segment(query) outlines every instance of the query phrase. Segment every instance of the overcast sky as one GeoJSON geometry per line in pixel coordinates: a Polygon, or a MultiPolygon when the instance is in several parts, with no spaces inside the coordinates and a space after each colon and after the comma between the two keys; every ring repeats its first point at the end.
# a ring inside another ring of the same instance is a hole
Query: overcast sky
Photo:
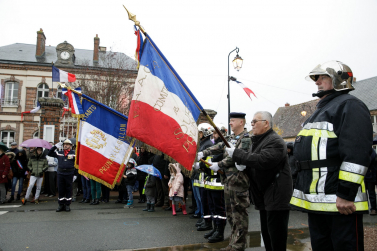
{"type": "MultiPolygon", "coordinates": [[[[274,114],[278,108],[287,102],[293,105],[313,99],[311,94],[317,90],[315,84],[305,80],[305,76],[318,64],[331,60],[338,60],[350,65],[358,81],[377,76],[377,0],[340,1],[296,0],[256,1],[252,0],[214,1],[205,0],[177,1],[148,0],[128,1],[113,0],[109,1],[82,0],[50,1],[10,1],[0,0],[0,46],[16,43],[35,44],[38,29],[43,28],[47,39],[45,44],[54,46],[66,40],[78,49],[93,49],[93,39],[97,33],[100,38],[100,45],[133,57],[136,46],[136,37],[133,33],[133,22],[129,21],[123,4],[133,13],[197,98],[204,108],[218,111],[215,122],[227,124],[227,91],[228,53],[237,47],[240,49],[239,54],[244,60],[243,68],[237,73],[231,65],[230,74],[254,91],[257,97],[251,101],[238,85],[231,83],[231,111],[246,112],[249,129],[253,114],[260,110],[266,110],[274,114]]],[[[230,62],[237,55],[234,51],[230,57],[230,62]]]]}

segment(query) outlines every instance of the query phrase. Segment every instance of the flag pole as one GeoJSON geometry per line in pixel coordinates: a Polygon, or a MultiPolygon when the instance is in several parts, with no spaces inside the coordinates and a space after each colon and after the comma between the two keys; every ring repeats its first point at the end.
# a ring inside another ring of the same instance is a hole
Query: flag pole
{"type": "MultiPolygon", "coordinates": [[[[219,135],[222,140],[227,147],[230,147],[229,143],[227,141],[220,131],[209,116],[205,111],[204,109],[200,111],[206,116],[206,117],[209,122],[214,128],[219,135]]],[[[129,12],[125,6],[123,4],[124,9],[127,11],[129,20],[133,21],[138,28],[142,31],[145,36],[146,34],[146,33],[145,29],[141,26],[139,21],[136,19],[136,15],[129,12]]]]}
{"type": "MultiPolygon", "coordinates": [[[[222,140],[227,147],[230,148],[230,146],[220,131],[209,116],[205,111],[204,109],[200,111],[206,116],[206,117],[209,122],[214,128],[219,135],[222,140]]],[[[127,11],[129,20],[133,21],[138,28],[142,31],[144,35],[147,35],[145,29],[141,26],[139,21],[137,21],[136,16],[137,15],[133,14],[127,10],[127,9],[123,4],[124,9],[127,11]]],[[[210,166],[211,164],[202,159],[199,160],[210,166]]],[[[222,174],[224,174],[223,173],[220,169],[218,172],[222,174]]]]}

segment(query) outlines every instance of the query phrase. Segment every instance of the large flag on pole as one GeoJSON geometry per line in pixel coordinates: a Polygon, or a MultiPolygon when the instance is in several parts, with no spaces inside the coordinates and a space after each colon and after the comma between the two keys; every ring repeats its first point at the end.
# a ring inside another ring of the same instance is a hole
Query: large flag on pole
{"type": "Polygon", "coordinates": [[[203,108],[180,77],[148,35],[147,34],[143,47],[138,75],[135,84],[134,94],[131,103],[127,133],[128,136],[133,137],[145,143],[154,147],[174,159],[184,167],[191,171],[196,154],[198,143],[198,132],[196,122],[203,108]]]}
{"type": "Polygon", "coordinates": [[[80,173],[109,187],[113,188],[117,182],[121,180],[125,167],[124,163],[128,160],[133,150],[132,146],[133,142],[126,136],[127,124],[127,117],[120,113],[83,94],[82,95],[82,105],[84,112],[84,117],[80,118],[79,128],[79,132],[77,136],[76,163],[76,168],[78,168],[80,173]]]}

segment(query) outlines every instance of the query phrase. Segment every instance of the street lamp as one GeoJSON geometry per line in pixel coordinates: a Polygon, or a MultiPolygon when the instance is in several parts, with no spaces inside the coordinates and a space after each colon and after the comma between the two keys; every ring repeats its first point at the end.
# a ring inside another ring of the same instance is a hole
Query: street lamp
{"type": "Polygon", "coordinates": [[[231,134],[230,123],[230,86],[230,81],[231,79],[229,75],[229,58],[231,53],[235,51],[236,51],[237,54],[233,61],[232,60],[234,68],[238,71],[242,68],[243,59],[238,55],[239,49],[237,46],[236,48],[229,53],[228,58],[228,97],[228,132],[229,136],[231,134]]]}

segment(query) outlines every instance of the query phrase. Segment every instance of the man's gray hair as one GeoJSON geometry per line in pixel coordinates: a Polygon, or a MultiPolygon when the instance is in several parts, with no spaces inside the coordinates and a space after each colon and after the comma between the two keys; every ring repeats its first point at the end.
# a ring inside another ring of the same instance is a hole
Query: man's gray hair
{"type": "Polygon", "coordinates": [[[266,111],[259,111],[255,113],[255,115],[258,114],[260,114],[263,120],[264,120],[268,121],[270,126],[271,126],[272,129],[273,126],[272,117],[271,113],[270,113],[266,111]]]}

